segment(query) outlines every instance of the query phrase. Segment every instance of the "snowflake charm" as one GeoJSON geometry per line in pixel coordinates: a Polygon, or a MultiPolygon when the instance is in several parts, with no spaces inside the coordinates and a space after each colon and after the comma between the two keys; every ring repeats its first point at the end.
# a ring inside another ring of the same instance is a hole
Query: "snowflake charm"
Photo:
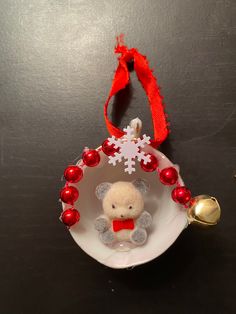
{"type": "Polygon", "coordinates": [[[142,136],[142,138],[138,138],[134,140],[134,130],[130,126],[126,126],[128,127],[123,129],[125,133],[124,137],[120,139],[116,139],[113,135],[111,138],[107,138],[109,143],[114,145],[114,147],[119,149],[119,152],[116,152],[113,156],[109,156],[109,160],[108,162],[114,166],[118,163],[116,162],[121,162],[123,157],[125,160],[124,165],[126,166],[125,171],[129,173],[130,174],[135,171],[135,160],[133,160],[137,157],[138,161],[143,161],[145,165],[146,164],[150,161],[150,155],[146,154],[142,151],[141,150],[145,145],[150,143],[150,137],[145,135],[142,136]]]}

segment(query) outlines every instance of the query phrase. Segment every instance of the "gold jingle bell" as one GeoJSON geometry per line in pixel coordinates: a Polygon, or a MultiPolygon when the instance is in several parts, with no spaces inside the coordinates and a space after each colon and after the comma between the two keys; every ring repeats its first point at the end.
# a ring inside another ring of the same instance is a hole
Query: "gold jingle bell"
{"type": "Polygon", "coordinates": [[[194,197],[191,201],[188,210],[188,215],[189,223],[196,223],[204,225],[216,225],[220,218],[221,212],[220,206],[216,198],[206,195],[201,195],[194,197]]]}

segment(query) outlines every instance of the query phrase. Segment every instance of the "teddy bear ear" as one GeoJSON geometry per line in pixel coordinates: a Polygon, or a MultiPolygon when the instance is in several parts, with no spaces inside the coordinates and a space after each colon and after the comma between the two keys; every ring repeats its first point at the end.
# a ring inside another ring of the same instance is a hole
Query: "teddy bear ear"
{"type": "Polygon", "coordinates": [[[104,182],[100,184],[96,187],[95,193],[98,199],[101,200],[104,198],[108,190],[111,188],[112,184],[113,183],[106,182],[104,182]]]}
{"type": "Polygon", "coordinates": [[[150,187],[149,183],[146,180],[139,178],[135,180],[131,183],[143,194],[144,194],[148,191],[150,187]]]}

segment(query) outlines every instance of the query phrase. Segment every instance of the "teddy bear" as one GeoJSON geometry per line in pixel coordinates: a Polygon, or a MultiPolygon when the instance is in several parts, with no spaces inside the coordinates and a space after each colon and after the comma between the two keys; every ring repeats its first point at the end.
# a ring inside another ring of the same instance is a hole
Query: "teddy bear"
{"type": "Polygon", "coordinates": [[[144,210],[144,201],[143,196],[148,191],[149,187],[148,183],[142,179],[137,179],[131,182],[120,181],[113,183],[104,182],[98,185],[95,192],[98,199],[102,201],[102,203],[104,214],[98,217],[95,221],[95,229],[99,232],[99,236],[102,242],[107,245],[110,245],[115,243],[127,241],[132,243],[137,246],[143,245],[147,239],[147,233],[146,229],[151,226],[152,220],[151,214],[144,210]]]}

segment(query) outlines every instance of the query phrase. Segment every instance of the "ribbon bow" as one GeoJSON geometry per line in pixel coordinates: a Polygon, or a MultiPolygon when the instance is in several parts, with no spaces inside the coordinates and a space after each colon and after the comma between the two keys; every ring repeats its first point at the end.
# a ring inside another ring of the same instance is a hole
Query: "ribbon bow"
{"type": "Polygon", "coordinates": [[[117,232],[124,229],[128,229],[133,230],[134,228],[134,220],[132,219],[127,219],[125,220],[113,220],[113,231],[116,232],[117,232]]]}

